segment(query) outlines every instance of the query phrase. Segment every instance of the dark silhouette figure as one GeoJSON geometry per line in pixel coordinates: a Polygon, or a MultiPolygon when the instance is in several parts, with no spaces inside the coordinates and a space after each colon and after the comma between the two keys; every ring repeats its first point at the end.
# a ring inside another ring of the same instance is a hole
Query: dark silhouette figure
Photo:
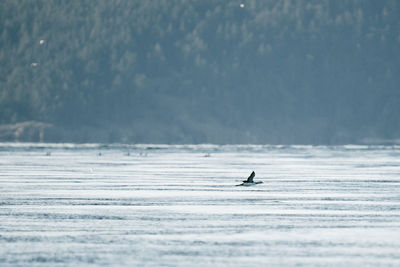
{"type": "Polygon", "coordinates": [[[247,180],[242,181],[242,184],[236,185],[239,186],[249,186],[264,183],[261,181],[255,181],[253,180],[255,176],[255,172],[253,171],[247,179],[247,180]]]}
{"type": "Polygon", "coordinates": [[[245,183],[253,183],[254,181],[253,180],[255,176],[255,172],[253,171],[247,179],[247,180],[242,181],[245,183]]]}

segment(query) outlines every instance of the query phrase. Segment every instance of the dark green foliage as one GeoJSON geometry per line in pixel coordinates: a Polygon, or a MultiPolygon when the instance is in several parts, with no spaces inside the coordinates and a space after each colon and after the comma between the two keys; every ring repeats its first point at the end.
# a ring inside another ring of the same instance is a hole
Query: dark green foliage
{"type": "Polygon", "coordinates": [[[400,4],[397,0],[386,1],[364,0],[243,1],[244,7],[236,0],[168,0],[107,1],[76,0],[66,1],[40,0],[2,0],[0,7],[0,124],[12,124],[27,121],[39,121],[52,124],[63,131],[59,141],[55,136],[52,141],[106,142],[227,143],[293,143],[330,144],[358,142],[364,138],[394,139],[400,137],[400,91],[399,87],[400,67],[400,4]]]}

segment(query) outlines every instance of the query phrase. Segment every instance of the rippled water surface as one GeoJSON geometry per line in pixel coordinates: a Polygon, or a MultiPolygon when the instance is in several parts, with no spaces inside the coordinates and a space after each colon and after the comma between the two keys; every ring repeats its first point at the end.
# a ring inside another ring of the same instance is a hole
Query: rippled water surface
{"type": "Polygon", "coordinates": [[[346,146],[340,147],[283,146],[218,146],[208,145],[186,146],[150,145],[68,145],[0,144],[0,266],[126,265],[135,266],[203,266],[332,265],[355,266],[398,265],[400,261],[400,147],[387,147],[346,146]],[[249,187],[235,186],[248,176],[253,169],[256,173],[256,179],[265,183],[249,187]]]}

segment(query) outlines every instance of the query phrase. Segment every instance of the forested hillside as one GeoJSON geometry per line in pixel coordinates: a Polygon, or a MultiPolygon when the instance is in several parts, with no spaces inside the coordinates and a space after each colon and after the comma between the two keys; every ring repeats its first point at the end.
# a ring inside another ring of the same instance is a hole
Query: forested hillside
{"type": "Polygon", "coordinates": [[[396,0],[387,1],[365,0],[284,0],[280,1],[260,0],[135,0],[131,1],[87,0],[56,1],[50,0],[1,0],[0,5],[0,116],[0,140],[75,142],[213,143],[331,144],[356,143],[374,139],[400,139],[400,2],[396,0]],[[21,134],[25,122],[31,122],[33,134],[21,134]]]}

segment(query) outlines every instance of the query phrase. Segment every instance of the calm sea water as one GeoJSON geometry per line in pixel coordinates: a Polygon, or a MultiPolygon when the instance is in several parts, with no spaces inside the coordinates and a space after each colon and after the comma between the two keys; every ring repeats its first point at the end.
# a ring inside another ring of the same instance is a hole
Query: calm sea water
{"type": "Polygon", "coordinates": [[[288,146],[224,146],[202,145],[194,146],[142,145],[88,145],[0,144],[0,266],[87,266],[91,265],[122,266],[226,266],[313,265],[371,266],[400,264],[400,147],[340,146],[336,147],[288,146]],[[249,187],[235,187],[254,170],[263,184],[249,187]]]}

